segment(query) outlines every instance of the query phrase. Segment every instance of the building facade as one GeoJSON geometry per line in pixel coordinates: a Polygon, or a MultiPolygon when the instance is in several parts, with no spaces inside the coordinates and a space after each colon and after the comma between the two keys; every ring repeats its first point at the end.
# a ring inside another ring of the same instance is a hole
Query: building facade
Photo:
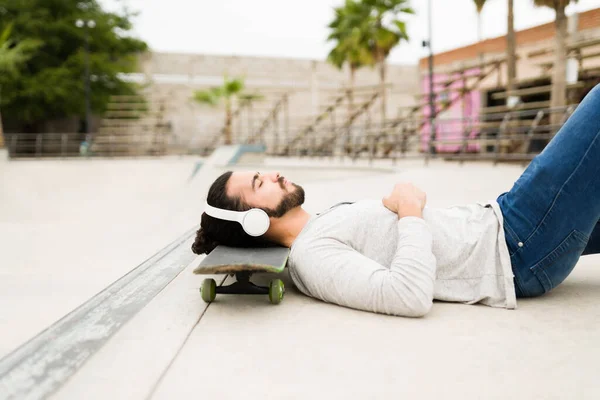
{"type": "MultiPolygon", "coordinates": [[[[516,88],[519,93],[517,106],[509,107],[507,91],[506,36],[491,38],[478,43],[437,54],[433,57],[434,69],[433,80],[434,106],[436,118],[435,133],[437,139],[473,138],[482,135],[481,127],[488,114],[499,114],[517,110],[531,110],[548,108],[550,104],[551,78],[554,60],[555,26],[552,22],[516,32],[516,88]]],[[[568,84],[567,99],[568,104],[576,104],[600,79],[600,8],[569,16],[567,79],[568,84]]],[[[422,98],[421,115],[426,119],[421,130],[423,149],[432,133],[428,120],[431,114],[431,108],[429,104],[429,82],[428,59],[423,57],[419,63],[422,98]]],[[[437,149],[443,152],[455,152],[462,148],[460,144],[438,144],[437,149]]],[[[471,143],[468,150],[479,151],[479,146],[471,143]]],[[[494,126],[489,120],[487,126],[494,126]]]]}
{"type": "MultiPolygon", "coordinates": [[[[180,54],[152,52],[142,58],[140,73],[127,77],[145,85],[145,92],[155,109],[161,108],[161,117],[170,127],[170,140],[195,147],[209,144],[217,138],[224,126],[224,107],[212,108],[195,102],[192,97],[195,90],[203,90],[223,84],[223,77],[244,77],[247,92],[260,94],[263,99],[248,106],[234,105],[233,135],[234,141],[243,141],[260,131],[266,124],[266,134],[272,136],[278,133],[280,141],[285,141],[312,123],[321,115],[329,113],[320,126],[342,123],[351,113],[348,98],[338,101],[349,84],[349,70],[338,70],[326,62],[317,60],[195,54],[180,54]],[[275,109],[285,96],[285,109],[275,109]],[[277,112],[277,121],[272,117],[277,112]]],[[[418,69],[412,65],[387,65],[386,112],[388,117],[396,116],[398,108],[414,103],[414,97],[421,90],[418,86],[418,69]]],[[[352,109],[357,109],[371,98],[372,94],[379,91],[379,75],[377,69],[363,68],[356,72],[352,109]]],[[[374,102],[368,108],[370,113],[369,117],[376,121],[381,113],[381,104],[374,102]]]]}

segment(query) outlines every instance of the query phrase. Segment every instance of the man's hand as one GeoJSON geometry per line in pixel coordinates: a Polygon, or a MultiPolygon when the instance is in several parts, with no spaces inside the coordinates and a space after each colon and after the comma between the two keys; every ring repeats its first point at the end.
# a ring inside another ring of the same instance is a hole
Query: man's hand
{"type": "Polygon", "coordinates": [[[386,208],[397,214],[399,218],[410,216],[414,216],[422,218],[422,211],[426,203],[426,194],[411,183],[400,183],[395,185],[392,193],[388,196],[383,198],[383,203],[386,208]]]}

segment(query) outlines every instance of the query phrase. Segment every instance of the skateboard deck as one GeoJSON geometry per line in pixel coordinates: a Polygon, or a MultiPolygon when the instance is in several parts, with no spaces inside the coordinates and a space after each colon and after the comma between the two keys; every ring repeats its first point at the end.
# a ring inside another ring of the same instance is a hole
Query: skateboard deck
{"type": "Polygon", "coordinates": [[[290,249],[285,247],[251,248],[239,248],[224,246],[218,246],[204,258],[200,264],[192,271],[196,274],[231,274],[245,271],[254,273],[263,272],[268,272],[279,273],[283,271],[286,265],[290,251],[290,249]]]}
{"type": "Polygon", "coordinates": [[[217,294],[268,294],[271,303],[278,304],[282,301],[285,290],[283,282],[279,279],[272,279],[268,287],[258,286],[249,280],[253,273],[279,273],[283,271],[287,263],[290,252],[289,248],[283,247],[251,248],[239,248],[224,246],[218,246],[209,253],[194,270],[194,274],[224,274],[236,276],[236,282],[228,286],[217,286],[215,280],[211,278],[203,280],[201,291],[204,302],[210,303],[215,300],[217,294]]]}

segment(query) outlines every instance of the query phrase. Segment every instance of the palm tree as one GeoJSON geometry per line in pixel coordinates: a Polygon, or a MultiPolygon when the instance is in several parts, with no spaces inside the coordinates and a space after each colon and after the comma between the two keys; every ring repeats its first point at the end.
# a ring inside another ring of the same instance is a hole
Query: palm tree
{"type": "Polygon", "coordinates": [[[224,140],[226,145],[232,144],[232,109],[234,99],[240,99],[247,103],[262,98],[259,94],[244,93],[245,84],[243,79],[239,78],[229,79],[225,76],[223,85],[218,87],[214,87],[204,91],[195,91],[193,96],[194,100],[201,104],[205,104],[216,107],[224,100],[225,106],[225,113],[224,140]]]}
{"type": "MultiPolygon", "coordinates": [[[[516,70],[516,42],[514,26],[514,6],[513,4],[514,0],[507,0],[508,11],[507,26],[507,51],[506,55],[507,63],[507,91],[511,92],[515,90],[516,70]]],[[[482,42],[482,27],[481,14],[487,0],[473,0],[476,6],[478,17],[478,41],[482,42]]],[[[480,64],[483,64],[483,52],[479,52],[480,64]]]]}
{"type": "Polygon", "coordinates": [[[359,11],[363,19],[361,31],[375,61],[379,66],[382,102],[381,107],[382,121],[385,121],[386,109],[386,95],[385,91],[386,71],[386,60],[391,51],[403,40],[409,41],[409,37],[406,31],[406,27],[405,22],[398,19],[398,14],[414,14],[413,9],[408,6],[408,0],[361,0],[359,11]]]}
{"type": "MultiPolygon", "coordinates": [[[[554,60],[551,95],[551,107],[562,107],[566,105],[566,77],[567,47],[566,43],[567,37],[567,19],[565,11],[566,7],[572,2],[576,2],[576,0],[534,0],[535,6],[544,6],[552,8],[556,12],[555,23],[555,43],[554,60]]],[[[561,117],[557,112],[552,115],[552,123],[558,123],[561,117]]]]}
{"type": "MultiPolygon", "coordinates": [[[[515,96],[511,93],[516,89],[515,85],[516,77],[516,40],[514,28],[514,9],[513,0],[508,0],[507,39],[507,89],[511,97],[515,96]]],[[[507,97],[508,102],[509,97],[507,97]]]]}
{"type": "MultiPolygon", "coordinates": [[[[481,47],[482,37],[482,27],[481,14],[485,4],[487,0],[474,0],[475,6],[476,6],[477,18],[477,23],[478,41],[481,47]]],[[[483,64],[483,51],[480,49],[479,53],[480,63],[483,64]]]]}
{"type": "Polygon", "coordinates": [[[352,115],[354,107],[353,104],[353,94],[355,83],[355,74],[358,69],[367,65],[373,65],[373,58],[364,40],[361,30],[362,18],[355,18],[359,15],[356,11],[359,5],[355,0],[347,0],[344,6],[335,8],[335,18],[328,26],[332,31],[326,40],[335,42],[335,46],[328,55],[327,61],[336,67],[341,70],[346,63],[349,66],[350,76],[348,95],[349,104],[348,115],[352,115]]]}
{"type": "MultiPolygon", "coordinates": [[[[28,39],[15,43],[10,37],[12,30],[12,24],[8,24],[0,34],[0,74],[5,74],[13,78],[18,76],[19,72],[19,67],[31,57],[34,50],[38,48],[41,44],[40,42],[28,39]]],[[[1,111],[0,114],[0,148],[4,148],[4,138],[1,111]]],[[[0,86],[0,105],[1,103],[1,84],[0,86]]]]}

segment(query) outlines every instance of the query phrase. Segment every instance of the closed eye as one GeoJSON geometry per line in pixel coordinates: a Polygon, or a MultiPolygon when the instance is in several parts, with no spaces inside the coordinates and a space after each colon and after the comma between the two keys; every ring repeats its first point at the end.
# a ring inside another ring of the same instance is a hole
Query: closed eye
{"type": "Polygon", "coordinates": [[[256,172],[253,177],[251,187],[252,185],[252,190],[256,190],[262,186],[262,179],[259,172],[256,172]],[[256,182],[257,181],[259,182],[258,186],[255,186],[256,182]]]}

